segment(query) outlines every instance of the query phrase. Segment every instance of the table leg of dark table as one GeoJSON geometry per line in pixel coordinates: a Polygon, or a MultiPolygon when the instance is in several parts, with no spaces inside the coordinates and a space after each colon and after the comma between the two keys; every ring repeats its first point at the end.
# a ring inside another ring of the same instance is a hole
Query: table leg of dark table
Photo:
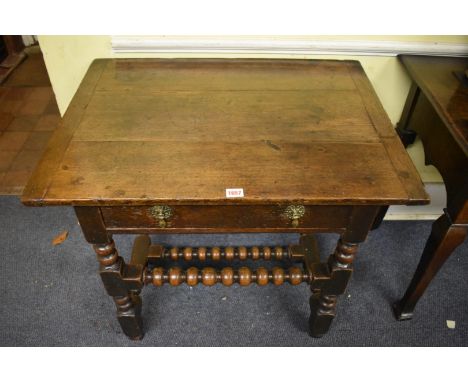
{"type": "Polygon", "coordinates": [[[117,311],[117,317],[124,333],[130,338],[136,340],[142,339],[144,334],[143,329],[141,313],[141,299],[139,294],[143,286],[143,271],[144,269],[142,264],[125,264],[124,260],[119,256],[111,235],[107,233],[100,211],[98,207],[75,207],[75,211],[79,220],[81,227],[87,241],[93,245],[95,251],[99,262],[99,272],[105,288],[107,292],[113,299],[116,305],[117,311]]]}
{"type": "Polygon", "coordinates": [[[466,156],[448,129],[445,122],[441,119],[424,93],[413,83],[400,121],[396,129],[405,146],[413,142],[416,134],[421,138],[424,148],[426,165],[434,165],[443,177],[447,194],[447,207],[442,215],[433,223],[432,230],[413,278],[402,299],[393,305],[394,313],[398,320],[411,319],[417,303],[430,283],[444,263],[458,246],[463,242],[467,235],[466,212],[467,179],[466,174],[467,161],[466,156]]]}
{"type": "Polygon", "coordinates": [[[462,244],[467,235],[468,229],[467,225],[456,225],[452,224],[450,217],[446,211],[443,216],[442,214],[432,225],[432,230],[423,252],[422,256],[412,280],[404,296],[401,300],[394,304],[394,314],[398,320],[407,320],[412,318],[415,307],[417,303],[432,280],[445,262],[457,247],[462,244]]]}
{"type": "Polygon", "coordinates": [[[417,134],[408,127],[409,122],[417,103],[419,96],[421,92],[417,84],[413,82],[412,84],[404,106],[400,120],[397,124],[396,131],[405,147],[406,147],[414,142],[417,134]]]}
{"type": "MultiPolygon", "coordinates": [[[[381,207],[377,206],[354,206],[347,228],[338,241],[335,251],[329,258],[327,264],[316,263],[316,268],[310,271],[314,275],[310,286],[312,294],[310,301],[311,315],[309,321],[309,331],[311,336],[316,337],[320,337],[327,333],[336,314],[336,308],[338,296],[344,294],[353,271],[353,262],[358,249],[358,244],[365,240],[369,232],[374,226],[376,220],[381,212],[386,210],[385,206],[381,207]]],[[[313,248],[310,244],[304,247],[313,248]]],[[[307,260],[305,264],[307,267],[307,260]]]]}
{"type": "MultiPolygon", "coordinates": [[[[305,256],[304,266],[307,271],[305,280],[309,280],[311,289],[313,294],[310,300],[311,314],[309,322],[310,334],[315,337],[320,337],[328,331],[335,316],[337,297],[345,292],[347,285],[352,273],[352,263],[358,248],[358,243],[363,242],[371,229],[382,206],[354,206],[349,221],[348,226],[342,234],[333,253],[326,262],[321,262],[312,234],[302,236],[300,245],[295,248],[305,256]]],[[[117,307],[117,317],[124,333],[132,339],[141,339],[143,335],[141,312],[141,301],[139,294],[145,283],[145,269],[148,259],[149,239],[141,240],[140,244],[134,246],[130,263],[126,264],[123,259],[119,256],[112,237],[106,230],[99,207],[74,207],[86,240],[92,243],[100,264],[99,272],[107,293],[112,296],[117,307]]],[[[293,276],[289,275],[290,283],[292,277],[297,278],[296,272],[293,276]]]]}

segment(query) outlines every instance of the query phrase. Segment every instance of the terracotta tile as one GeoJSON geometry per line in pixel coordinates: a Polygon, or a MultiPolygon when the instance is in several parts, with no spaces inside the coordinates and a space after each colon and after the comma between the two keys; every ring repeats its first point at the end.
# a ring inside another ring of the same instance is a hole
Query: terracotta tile
{"type": "Polygon", "coordinates": [[[42,151],[36,150],[21,150],[18,154],[14,159],[8,171],[25,171],[32,172],[36,166],[40,159],[42,155],[42,151]]]}
{"type": "Polygon", "coordinates": [[[2,183],[2,187],[9,188],[15,187],[16,188],[25,186],[28,180],[31,175],[31,171],[21,170],[14,171],[10,170],[11,171],[6,172],[3,178],[2,183]]]}
{"type": "Polygon", "coordinates": [[[34,130],[35,127],[39,120],[40,119],[36,116],[18,116],[14,118],[14,119],[10,124],[8,128],[8,131],[30,131],[34,130]]]}
{"type": "Polygon", "coordinates": [[[30,100],[42,100],[47,102],[48,103],[52,97],[53,96],[53,92],[51,87],[31,87],[28,96],[27,94],[27,99],[30,100]]]}
{"type": "Polygon", "coordinates": [[[6,98],[0,102],[0,112],[10,113],[10,114],[14,115],[18,115],[23,105],[23,101],[21,100],[14,100],[7,98],[6,98]]]}
{"type": "Polygon", "coordinates": [[[23,150],[43,150],[45,147],[52,133],[53,132],[45,131],[35,131],[30,134],[30,135],[26,141],[23,146],[23,150]]]}
{"type": "MultiPolygon", "coordinates": [[[[0,195],[21,195],[23,191],[26,184],[17,184],[19,185],[11,184],[5,184],[5,181],[6,173],[0,173],[0,195]]],[[[11,181],[7,178],[7,182],[11,181]]]]}
{"type": "Polygon", "coordinates": [[[0,101],[2,101],[4,96],[6,96],[7,92],[8,92],[8,88],[2,87],[0,87],[0,101]]]}
{"type": "Polygon", "coordinates": [[[6,86],[42,86],[40,87],[50,86],[50,82],[44,62],[42,54],[38,53],[32,53],[28,52],[28,56],[26,60],[12,73],[5,83],[6,86]]]}
{"type": "Polygon", "coordinates": [[[5,131],[0,138],[0,150],[4,150],[19,151],[28,138],[30,134],[29,132],[15,132],[5,131]]]}
{"type": "Polygon", "coordinates": [[[30,88],[28,87],[5,87],[5,92],[3,96],[5,101],[6,100],[17,101],[22,101],[27,99],[30,93],[30,88]]]}
{"type": "Polygon", "coordinates": [[[42,116],[41,116],[34,129],[36,131],[54,131],[57,126],[61,118],[58,114],[46,114],[42,116]]]}
{"type": "Polygon", "coordinates": [[[11,113],[0,112],[0,131],[4,131],[7,129],[14,117],[11,113]]]}
{"type": "Polygon", "coordinates": [[[10,168],[11,164],[15,158],[18,154],[18,151],[3,150],[1,151],[0,152],[0,172],[5,172],[10,168]]]}
{"type": "Polygon", "coordinates": [[[17,112],[21,115],[39,115],[43,113],[48,104],[49,100],[31,99],[29,100],[24,100],[20,110],[17,112]]]}

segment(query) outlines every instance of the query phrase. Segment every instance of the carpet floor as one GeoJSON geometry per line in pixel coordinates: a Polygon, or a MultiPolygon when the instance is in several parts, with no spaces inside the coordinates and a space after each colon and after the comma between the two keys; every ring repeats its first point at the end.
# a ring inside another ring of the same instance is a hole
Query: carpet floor
{"type": "MultiPolygon", "coordinates": [[[[276,287],[272,286],[226,287],[219,285],[212,287],[148,287],[143,290],[143,315],[146,334],[141,342],[130,341],[123,335],[115,317],[115,305],[106,294],[97,275],[97,263],[93,250],[85,241],[72,209],[65,207],[31,208],[22,206],[15,196],[0,197],[0,305],[0,346],[468,346],[468,242],[460,246],[443,267],[417,306],[413,320],[399,323],[393,318],[391,304],[402,295],[414,271],[431,228],[431,222],[419,221],[384,222],[378,230],[371,233],[360,249],[355,264],[355,272],[345,295],[340,297],[336,317],[329,333],[320,339],[310,338],[307,333],[309,291],[306,285],[276,287]],[[69,232],[68,240],[54,247],[51,240],[65,229],[69,232]],[[448,329],[446,320],[456,321],[456,329],[448,329]]],[[[297,241],[298,236],[290,234],[245,234],[241,235],[153,235],[151,241],[170,245],[216,245],[229,243],[238,245],[287,244],[297,241]]],[[[338,235],[320,234],[318,238],[321,253],[332,253],[338,235]]],[[[115,240],[121,254],[127,258],[134,237],[116,235],[115,240]]]]}

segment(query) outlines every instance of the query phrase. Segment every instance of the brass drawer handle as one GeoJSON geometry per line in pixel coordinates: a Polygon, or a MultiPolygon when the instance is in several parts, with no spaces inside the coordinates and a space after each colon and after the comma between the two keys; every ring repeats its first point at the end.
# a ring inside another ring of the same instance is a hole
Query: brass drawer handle
{"type": "Polygon", "coordinates": [[[171,208],[169,206],[165,205],[162,205],[158,206],[154,206],[149,209],[150,214],[156,219],[159,221],[159,227],[161,228],[165,228],[169,225],[168,224],[167,220],[171,217],[173,213],[171,208]]]}
{"type": "Polygon", "coordinates": [[[298,227],[299,223],[299,219],[303,217],[305,213],[305,207],[302,205],[290,205],[288,206],[287,206],[284,212],[285,216],[290,219],[291,219],[291,223],[294,228],[298,227]]]}

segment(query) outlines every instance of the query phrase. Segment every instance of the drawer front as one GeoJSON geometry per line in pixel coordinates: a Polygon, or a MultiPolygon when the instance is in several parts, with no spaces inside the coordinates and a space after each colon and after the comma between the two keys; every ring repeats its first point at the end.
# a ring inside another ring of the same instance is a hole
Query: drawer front
{"type": "Polygon", "coordinates": [[[327,205],[313,206],[281,205],[174,205],[164,206],[153,206],[101,207],[102,215],[107,228],[134,229],[182,231],[194,230],[205,231],[215,230],[222,231],[253,231],[295,230],[299,231],[303,229],[328,230],[341,229],[346,227],[353,206],[339,206],[327,205]]]}

